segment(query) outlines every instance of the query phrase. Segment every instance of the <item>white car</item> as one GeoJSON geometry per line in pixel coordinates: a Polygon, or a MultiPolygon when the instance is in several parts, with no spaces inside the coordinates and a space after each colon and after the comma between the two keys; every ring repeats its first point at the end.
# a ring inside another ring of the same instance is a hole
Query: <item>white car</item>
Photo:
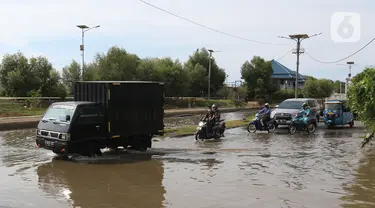
{"type": "Polygon", "coordinates": [[[271,119],[275,119],[276,125],[288,125],[292,122],[292,117],[296,115],[297,113],[301,111],[303,103],[307,103],[310,108],[311,113],[310,118],[316,118],[318,123],[319,121],[321,108],[316,99],[310,98],[294,98],[292,99],[287,99],[282,102],[273,109],[271,113],[271,119]]]}

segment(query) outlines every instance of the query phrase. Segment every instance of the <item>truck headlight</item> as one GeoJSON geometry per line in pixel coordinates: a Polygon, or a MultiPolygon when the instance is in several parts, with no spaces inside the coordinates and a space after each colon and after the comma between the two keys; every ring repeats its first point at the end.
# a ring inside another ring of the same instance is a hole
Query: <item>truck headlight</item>
{"type": "Polygon", "coordinates": [[[66,134],[64,133],[65,134],[60,134],[60,139],[63,140],[67,141],[70,140],[70,134],[66,134]]]}
{"type": "Polygon", "coordinates": [[[38,128],[36,131],[36,135],[40,135],[40,130],[38,128]]]}

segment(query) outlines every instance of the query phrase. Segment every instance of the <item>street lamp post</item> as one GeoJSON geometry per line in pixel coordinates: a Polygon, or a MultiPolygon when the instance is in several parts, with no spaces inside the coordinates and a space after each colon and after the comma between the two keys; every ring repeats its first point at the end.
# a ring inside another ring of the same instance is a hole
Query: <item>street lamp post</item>
{"type": "Polygon", "coordinates": [[[210,87],[211,83],[210,85],[211,79],[211,69],[212,63],[211,63],[213,56],[212,58],[212,53],[215,52],[223,52],[221,51],[215,51],[211,49],[207,50],[209,51],[209,62],[208,77],[208,93],[207,98],[210,99],[210,87]]]}
{"type": "Polygon", "coordinates": [[[82,72],[80,73],[82,73],[81,78],[83,81],[84,71],[84,63],[85,65],[84,60],[84,33],[88,31],[89,30],[100,27],[100,25],[99,25],[92,27],[91,28],[86,25],[78,25],[76,26],[82,30],[82,44],[80,45],[80,49],[82,53],[82,64],[81,68],[82,72]]]}
{"type": "Polygon", "coordinates": [[[208,94],[207,98],[209,101],[210,97],[210,87],[211,71],[211,64],[212,56],[212,52],[214,52],[214,51],[210,49],[207,51],[211,52],[209,54],[209,63],[208,78],[208,94]]]}
{"type": "Polygon", "coordinates": [[[354,62],[350,61],[346,63],[349,65],[349,73],[347,79],[346,77],[345,92],[345,97],[347,100],[347,91],[348,91],[351,79],[351,68],[353,64],[354,66],[354,62]]]}
{"type": "Polygon", "coordinates": [[[289,37],[278,36],[281,38],[291,39],[296,41],[297,43],[297,45],[296,52],[292,52],[295,53],[297,56],[296,69],[296,73],[295,90],[295,98],[298,98],[298,92],[299,82],[298,78],[299,70],[299,58],[300,54],[304,52],[302,49],[302,52],[300,46],[302,41],[305,39],[307,39],[321,34],[320,32],[319,34],[315,34],[311,36],[310,36],[306,34],[299,34],[289,35],[289,37]]]}

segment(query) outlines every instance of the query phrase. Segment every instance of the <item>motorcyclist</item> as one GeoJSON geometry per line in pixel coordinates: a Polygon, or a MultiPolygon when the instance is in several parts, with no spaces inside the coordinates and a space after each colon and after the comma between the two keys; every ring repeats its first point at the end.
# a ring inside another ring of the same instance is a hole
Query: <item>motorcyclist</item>
{"type": "Polygon", "coordinates": [[[213,132],[215,135],[217,131],[218,133],[220,122],[220,116],[221,118],[220,112],[216,104],[211,105],[212,113],[211,119],[213,123],[213,132]]]}
{"type": "Polygon", "coordinates": [[[215,122],[219,122],[220,120],[220,116],[221,118],[220,112],[216,104],[213,104],[211,108],[213,113],[213,120],[214,118],[215,122]]]}
{"type": "Polygon", "coordinates": [[[209,106],[207,106],[207,111],[205,117],[203,117],[202,121],[203,119],[203,121],[207,121],[211,118],[212,114],[211,104],[210,106],[209,104],[209,106]]]}
{"type": "Polygon", "coordinates": [[[263,124],[265,124],[270,120],[271,110],[269,107],[269,104],[267,103],[265,103],[264,108],[258,113],[263,114],[261,121],[261,123],[264,128],[265,125],[263,124]]]}
{"type": "Polygon", "coordinates": [[[298,119],[304,123],[304,124],[308,124],[308,122],[310,114],[310,109],[308,105],[306,104],[308,103],[304,103],[302,104],[302,108],[300,112],[301,114],[302,112],[303,117],[301,118],[298,119]]]}

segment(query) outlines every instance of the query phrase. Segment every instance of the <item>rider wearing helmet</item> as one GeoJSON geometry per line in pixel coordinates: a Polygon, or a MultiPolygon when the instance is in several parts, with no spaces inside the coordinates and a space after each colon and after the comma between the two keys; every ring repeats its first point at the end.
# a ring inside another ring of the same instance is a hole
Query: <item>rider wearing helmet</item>
{"type": "Polygon", "coordinates": [[[307,103],[303,103],[302,106],[302,108],[300,112],[304,115],[303,116],[301,119],[305,124],[307,124],[309,119],[310,113],[310,109],[307,103]]]}
{"type": "Polygon", "coordinates": [[[264,108],[258,113],[263,113],[263,118],[262,116],[261,123],[263,127],[265,123],[266,124],[270,119],[271,109],[270,111],[269,104],[267,103],[265,103],[264,108]]]}
{"type": "Polygon", "coordinates": [[[207,108],[207,112],[204,118],[203,119],[204,121],[208,121],[211,117],[213,113],[212,110],[211,105],[208,105],[207,108]]]}
{"type": "Polygon", "coordinates": [[[221,121],[220,120],[221,115],[220,114],[220,110],[219,112],[218,108],[216,104],[213,104],[211,108],[212,110],[213,116],[212,118],[217,122],[221,121]]]}
{"type": "Polygon", "coordinates": [[[213,125],[213,129],[212,129],[214,134],[216,134],[217,131],[218,133],[220,122],[220,116],[221,118],[220,112],[216,104],[213,104],[211,107],[212,111],[212,115],[211,120],[213,125]]]}

